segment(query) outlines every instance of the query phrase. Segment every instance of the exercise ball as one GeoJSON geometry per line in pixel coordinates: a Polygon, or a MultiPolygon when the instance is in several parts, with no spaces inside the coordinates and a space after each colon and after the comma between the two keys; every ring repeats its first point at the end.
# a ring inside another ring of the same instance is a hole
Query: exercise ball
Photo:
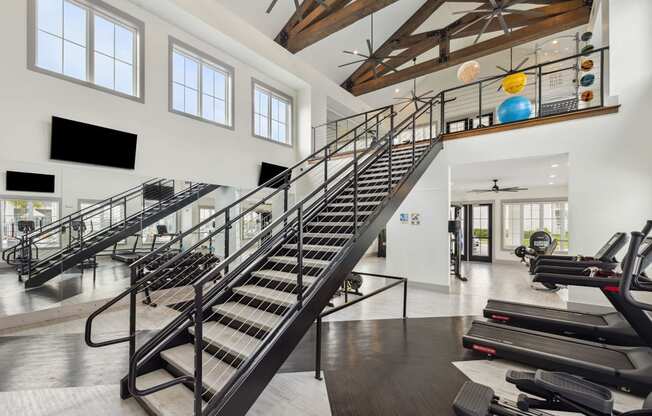
{"type": "Polygon", "coordinates": [[[594,95],[593,91],[589,90],[585,90],[581,95],[580,99],[584,102],[589,102],[593,100],[594,99],[594,95]]]}
{"type": "Polygon", "coordinates": [[[477,61],[471,60],[473,61],[468,61],[462,64],[459,68],[457,74],[458,79],[464,83],[470,83],[476,80],[477,76],[479,75],[480,69],[480,65],[477,61]]]}
{"type": "Polygon", "coordinates": [[[581,69],[585,72],[587,72],[591,70],[594,66],[594,61],[591,59],[585,59],[581,64],[581,69]]]}
{"type": "Polygon", "coordinates": [[[587,74],[583,76],[582,76],[580,80],[580,85],[583,87],[587,87],[592,86],[595,80],[595,76],[592,74],[587,74]]]}
{"type": "Polygon", "coordinates": [[[503,90],[509,94],[517,94],[521,92],[525,87],[527,83],[527,75],[522,72],[518,72],[507,76],[503,79],[502,84],[503,90]]]}
{"type": "Polygon", "coordinates": [[[521,96],[514,96],[507,99],[501,103],[497,110],[497,114],[498,118],[501,123],[506,123],[524,120],[528,119],[532,112],[532,104],[528,98],[521,96]]]}

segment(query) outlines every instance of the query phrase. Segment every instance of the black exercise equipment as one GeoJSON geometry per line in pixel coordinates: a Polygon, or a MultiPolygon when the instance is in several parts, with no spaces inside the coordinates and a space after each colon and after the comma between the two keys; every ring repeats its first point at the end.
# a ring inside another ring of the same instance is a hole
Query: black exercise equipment
{"type": "Polygon", "coordinates": [[[559,268],[558,271],[564,273],[580,272],[589,267],[596,267],[607,270],[614,270],[618,265],[618,261],[615,256],[627,243],[627,235],[624,233],[615,233],[598,251],[595,256],[590,257],[584,256],[573,256],[545,255],[539,256],[531,261],[530,266],[530,272],[533,274],[552,271],[550,268],[559,268]]]}
{"type": "Polygon", "coordinates": [[[139,233],[133,235],[134,241],[132,246],[130,249],[118,250],[118,243],[114,244],[113,249],[111,256],[112,259],[129,265],[130,264],[140,259],[140,258],[147,253],[141,252],[137,252],[139,240],[143,236],[139,233]]]}
{"type": "MultiPolygon", "coordinates": [[[[631,309],[623,299],[624,295],[617,290],[622,275],[611,272],[593,274],[586,276],[569,276],[550,274],[542,274],[535,276],[535,281],[541,281],[551,284],[596,287],[600,289],[616,310],[612,312],[592,313],[577,310],[553,308],[490,299],[484,311],[485,317],[494,321],[547,332],[617,345],[631,346],[652,345],[652,327],[648,326],[645,321],[638,325],[638,331],[634,330],[629,322],[625,319],[620,311],[627,309],[631,309]],[[647,334],[648,343],[642,339],[639,333],[647,334]]],[[[647,278],[645,271],[652,261],[652,238],[647,238],[639,249],[639,261],[633,274],[636,278],[636,284],[641,285],[647,278]]],[[[631,311],[630,315],[637,314],[641,311],[631,311]]]]}
{"type": "Polygon", "coordinates": [[[468,381],[464,384],[454,400],[453,407],[456,416],[492,416],[496,415],[509,416],[547,416],[552,415],[544,410],[563,412],[577,413],[589,416],[639,416],[652,414],[652,394],[649,395],[641,410],[626,412],[621,412],[614,410],[614,400],[612,392],[604,387],[568,373],[538,370],[534,372],[527,372],[509,371],[505,379],[514,385],[521,391],[516,402],[503,399],[497,396],[491,387],[468,381]]]}
{"type": "MultiPolygon", "coordinates": [[[[526,264],[526,266],[531,267],[532,262],[541,256],[551,256],[554,252],[557,246],[557,240],[554,240],[550,234],[544,231],[537,231],[532,233],[529,239],[529,246],[520,246],[515,249],[515,255],[520,258],[522,262],[526,264]]],[[[557,285],[543,284],[544,288],[548,290],[555,291],[559,290],[561,288],[557,285]]]]}
{"type": "MultiPolygon", "coordinates": [[[[482,353],[491,358],[498,357],[523,363],[548,370],[569,372],[602,384],[609,385],[639,394],[648,394],[652,389],[652,348],[614,346],[526,329],[518,328],[492,322],[474,321],[469,331],[463,338],[464,347],[482,353]]],[[[624,285],[634,282],[632,277],[627,278],[634,270],[643,236],[640,232],[633,232],[629,248],[624,261],[623,279],[605,278],[614,281],[618,292],[623,293],[624,285]]],[[[649,315],[623,297],[624,307],[621,312],[635,330],[652,327],[652,321],[649,315]]],[[[645,333],[638,334],[645,340],[645,333]]],[[[636,289],[645,289],[637,285],[636,289]]]]}
{"type": "MultiPolygon", "coordinates": [[[[81,220],[75,220],[70,222],[71,226],[69,231],[71,240],[76,243],[82,248],[87,246],[84,239],[87,234],[92,235],[94,231],[92,222],[90,222],[90,227],[87,227],[86,222],[81,220]]],[[[97,256],[92,256],[81,261],[77,266],[83,277],[84,269],[93,269],[93,282],[95,282],[98,263],[97,262],[97,256]]],[[[64,232],[65,228],[63,228],[64,232]]]]}
{"type": "Polygon", "coordinates": [[[454,211],[454,218],[449,220],[448,225],[448,230],[450,237],[450,259],[451,271],[456,278],[462,281],[468,281],[468,278],[461,275],[461,267],[463,244],[463,237],[461,216],[462,206],[454,205],[452,207],[454,211]]]}
{"type": "Polygon", "coordinates": [[[8,264],[15,266],[18,276],[19,281],[22,281],[22,275],[28,273],[30,263],[33,264],[38,263],[38,258],[39,254],[37,245],[23,244],[23,241],[27,235],[35,231],[36,227],[35,221],[31,220],[17,220],[17,229],[20,234],[19,238],[20,242],[18,244],[21,248],[14,252],[13,258],[8,258],[7,260],[8,264]]]}

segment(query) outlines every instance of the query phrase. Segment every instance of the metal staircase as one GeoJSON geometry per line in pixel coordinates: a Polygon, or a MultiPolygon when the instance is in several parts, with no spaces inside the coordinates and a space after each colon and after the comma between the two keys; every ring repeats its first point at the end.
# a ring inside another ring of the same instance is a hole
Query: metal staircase
{"type": "Polygon", "coordinates": [[[65,217],[57,221],[34,230],[22,236],[18,244],[2,253],[3,261],[16,266],[20,280],[26,275],[25,286],[29,288],[39,286],[69,269],[91,259],[100,252],[129,237],[184,207],[217,188],[219,186],[199,183],[190,184],[182,190],[175,193],[175,181],[156,178],[65,217]],[[62,240],[60,248],[49,252],[40,259],[38,255],[40,243],[54,236],[62,240]],[[92,223],[102,223],[98,230],[93,229],[92,223]],[[129,215],[129,210],[136,211],[129,215]]]}
{"type": "Polygon", "coordinates": [[[129,373],[122,381],[122,398],[135,397],[152,415],[244,415],[321,312],[436,156],[443,147],[433,131],[437,102],[432,100],[398,123],[392,106],[364,114],[364,121],[269,182],[285,181],[281,188],[271,191],[263,185],[205,221],[219,221],[219,227],[176,256],[177,260],[194,252],[202,245],[224,243],[225,259],[192,281],[184,297],[168,299],[164,304],[175,311],[168,323],[136,349],[137,324],[136,319],[137,294],[157,282],[156,271],[144,279],[140,278],[142,263],[132,265],[132,287],[89,317],[86,329],[86,343],[96,347],[129,341],[130,345],[129,373]],[[234,210],[244,201],[257,196],[262,203],[283,193],[284,213],[230,255],[230,230],[252,210],[234,210]],[[131,311],[130,331],[127,337],[99,342],[91,340],[94,319],[128,296],[131,311]],[[425,125],[430,137],[417,143],[414,132],[425,125]],[[292,206],[288,202],[290,193],[299,194],[302,180],[304,191],[292,206]],[[412,141],[397,146],[398,137],[405,138],[405,132],[412,132],[412,141]],[[299,173],[290,180],[290,172],[299,173]]]}

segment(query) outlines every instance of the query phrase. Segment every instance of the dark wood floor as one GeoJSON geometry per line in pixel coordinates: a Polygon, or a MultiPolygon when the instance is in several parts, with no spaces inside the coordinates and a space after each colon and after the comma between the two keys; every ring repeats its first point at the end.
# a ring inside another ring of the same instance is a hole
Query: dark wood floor
{"type": "MultiPolygon", "coordinates": [[[[451,404],[461,385],[468,379],[450,363],[477,357],[461,348],[461,337],[473,319],[469,317],[444,317],[386,320],[333,322],[323,324],[323,334],[322,367],[324,371],[333,415],[452,415],[451,404]]],[[[306,336],[281,369],[282,372],[309,371],[314,370],[314,358],[315,342],[313,328],[306,336]]]]}
{"type": "MultiPolygon", "coordinates": [[[[323,323],[323,342],[322,365],[333,414],[337,416],[346,415],[452,415],[450,408],[453,399],[466,378],[450,362],[474,358],[461,347],[461,337],[473,319],[469,317],[444,317],[386,320],[349,321],[323,323]]],[[[127,372],[127,348],[125,344],[99,349],[86,348],[81,334],[0,337],[0,391],[86,386],[116,384],[127,372]]],[[[280,372],[314,371],[315,359],[315,331],[313,326],[283,366],[280,372]]]]}

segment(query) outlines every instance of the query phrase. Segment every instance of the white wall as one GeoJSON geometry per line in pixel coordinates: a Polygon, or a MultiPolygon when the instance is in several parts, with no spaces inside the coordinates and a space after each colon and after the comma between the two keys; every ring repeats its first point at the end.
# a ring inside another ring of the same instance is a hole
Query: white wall
{"type": "MultiPolygon", "coordinates": [[[[566,186],[549,186],[543,187],[530,188],[526,191],[521,191],[514,195],[504,194],[492,195],[488,194],[486,198],[479,199],[477,194],[470,194],[466,192],[457,192],[453,189],[451,196],[452,203],[462,203],[466,204],[481,203],[491,203],[493,207],[493,214],[492,218],[493,230],[493,261],[502,261],[517,262],[521,261],[514,254],[512,249],[504,250],[502,240],[502,224],[503,220],[502,205],[510,201],[546,199],[567,199],[568,195],[568,190],[566,186]]],[[[452,176],[452,183],[456,179],[452,176]]]]}
{"type": "MultiPolygon", "coordinates": [[[[652,28],[645,21],[652,13],[652,2],[645,0],[613,1],[609,2],[610,17],[609,22],[611,88],[610,95],[618,95],[621,105],[620,113],[480,136],[448,142],[439,158],[449,164],[458,164],[568,153],[570,163],[568,184],[570,243],[573,253],[591,253],[596,251],[605,240],[605,236],[618,231],[640,230],[645,220],[652,218],[652,168],[649,163],[652,146],[649,131],[649,120],[652,108],[652,96],[648,93],[652,88],[652,55],[640,52],[652,47],[652,28]]],[[[571,302],[604,303],[602,294],[593,289],[570,287],[569,298],[571,302]]],[[[415,228],[413,232],[422,235],[409,237],[414,241],[429,238],[432,234],[447,235],[446,223],[443,216],[441,221],[434,222],[431,226],[415,228]]],[[[435,175],[447,175],[438,170],[429,170],[421,181],[436,181],[435,175]]],[[[433,269],[443,269],[441,265],[422,257],[412,257],[412,261],[428,261],[433,269]]],[[[400,245],[402,241],[396,241],[388,232],[388,246],[400,245]]],[[[447,254],[445,242],[439,247],[433,247],[430,252],[440,251],[447,254]]],[[[399,211],[410,212],[410,200],[399,211]]],[[[388,249],[388,261],[392,261],[393,252],[388,249]]],[[[434,277],[432,281],[439,284],[442,279],[434,277]]]]}
{"type": "MultiPolygon", "coordinates": [[[[354,110],[365,110],[366,105],[340,88],[330,88],[333,83],[291,54],[274,63],[261,55],[261,50],[268,54],[284,50],[270,39],[256,37],[256,30],[243,21],[224,23],[225,16],[206,1],[203,8],[195,8],[202,2],[125,0],[106,0],[109,4],[145,22],[145,104],[136,102],[36,72],[27,69],[27,0],[4,1],[0,21],[0,36],[6,40],[0,74],[3,81],[0,99],[0,119],[3,129],[0,139],[0,170],[13,161],[43,164],[42,169],[56,170],[70,165],[49,160],[50,119],[55,115],[135,133],[139,135],[135,171],[102,170],[110,175],[162,176],[247,187],[256,185],[261,160],[288,166],[309,149],[311,124],[325,120],[327,98],[333,96],[354,110]],[[170,35],[234,67],[235,130],[231,130],[170,113],[168,109],[168,39],[170,35]],[[264,81],[294,98],[296,123],[293,148],[254,138],[251,131],[251,77],[264,81]],[[238,24],[238,36],[257,39],[255,51],[232,40],[219,31],[238,24]],[[176,11],[179,17],[172,24],[165,18],[176,11]],[[195,15],[180,8],[194,9],[195,15]],[[295,68],[304,68],[298,74],[295,68]]],[[[77,165],[79,172],[86,172],[86,167],[77,165]]],[[[89,140],[89,152],[93,144],[89,140]]]]}

